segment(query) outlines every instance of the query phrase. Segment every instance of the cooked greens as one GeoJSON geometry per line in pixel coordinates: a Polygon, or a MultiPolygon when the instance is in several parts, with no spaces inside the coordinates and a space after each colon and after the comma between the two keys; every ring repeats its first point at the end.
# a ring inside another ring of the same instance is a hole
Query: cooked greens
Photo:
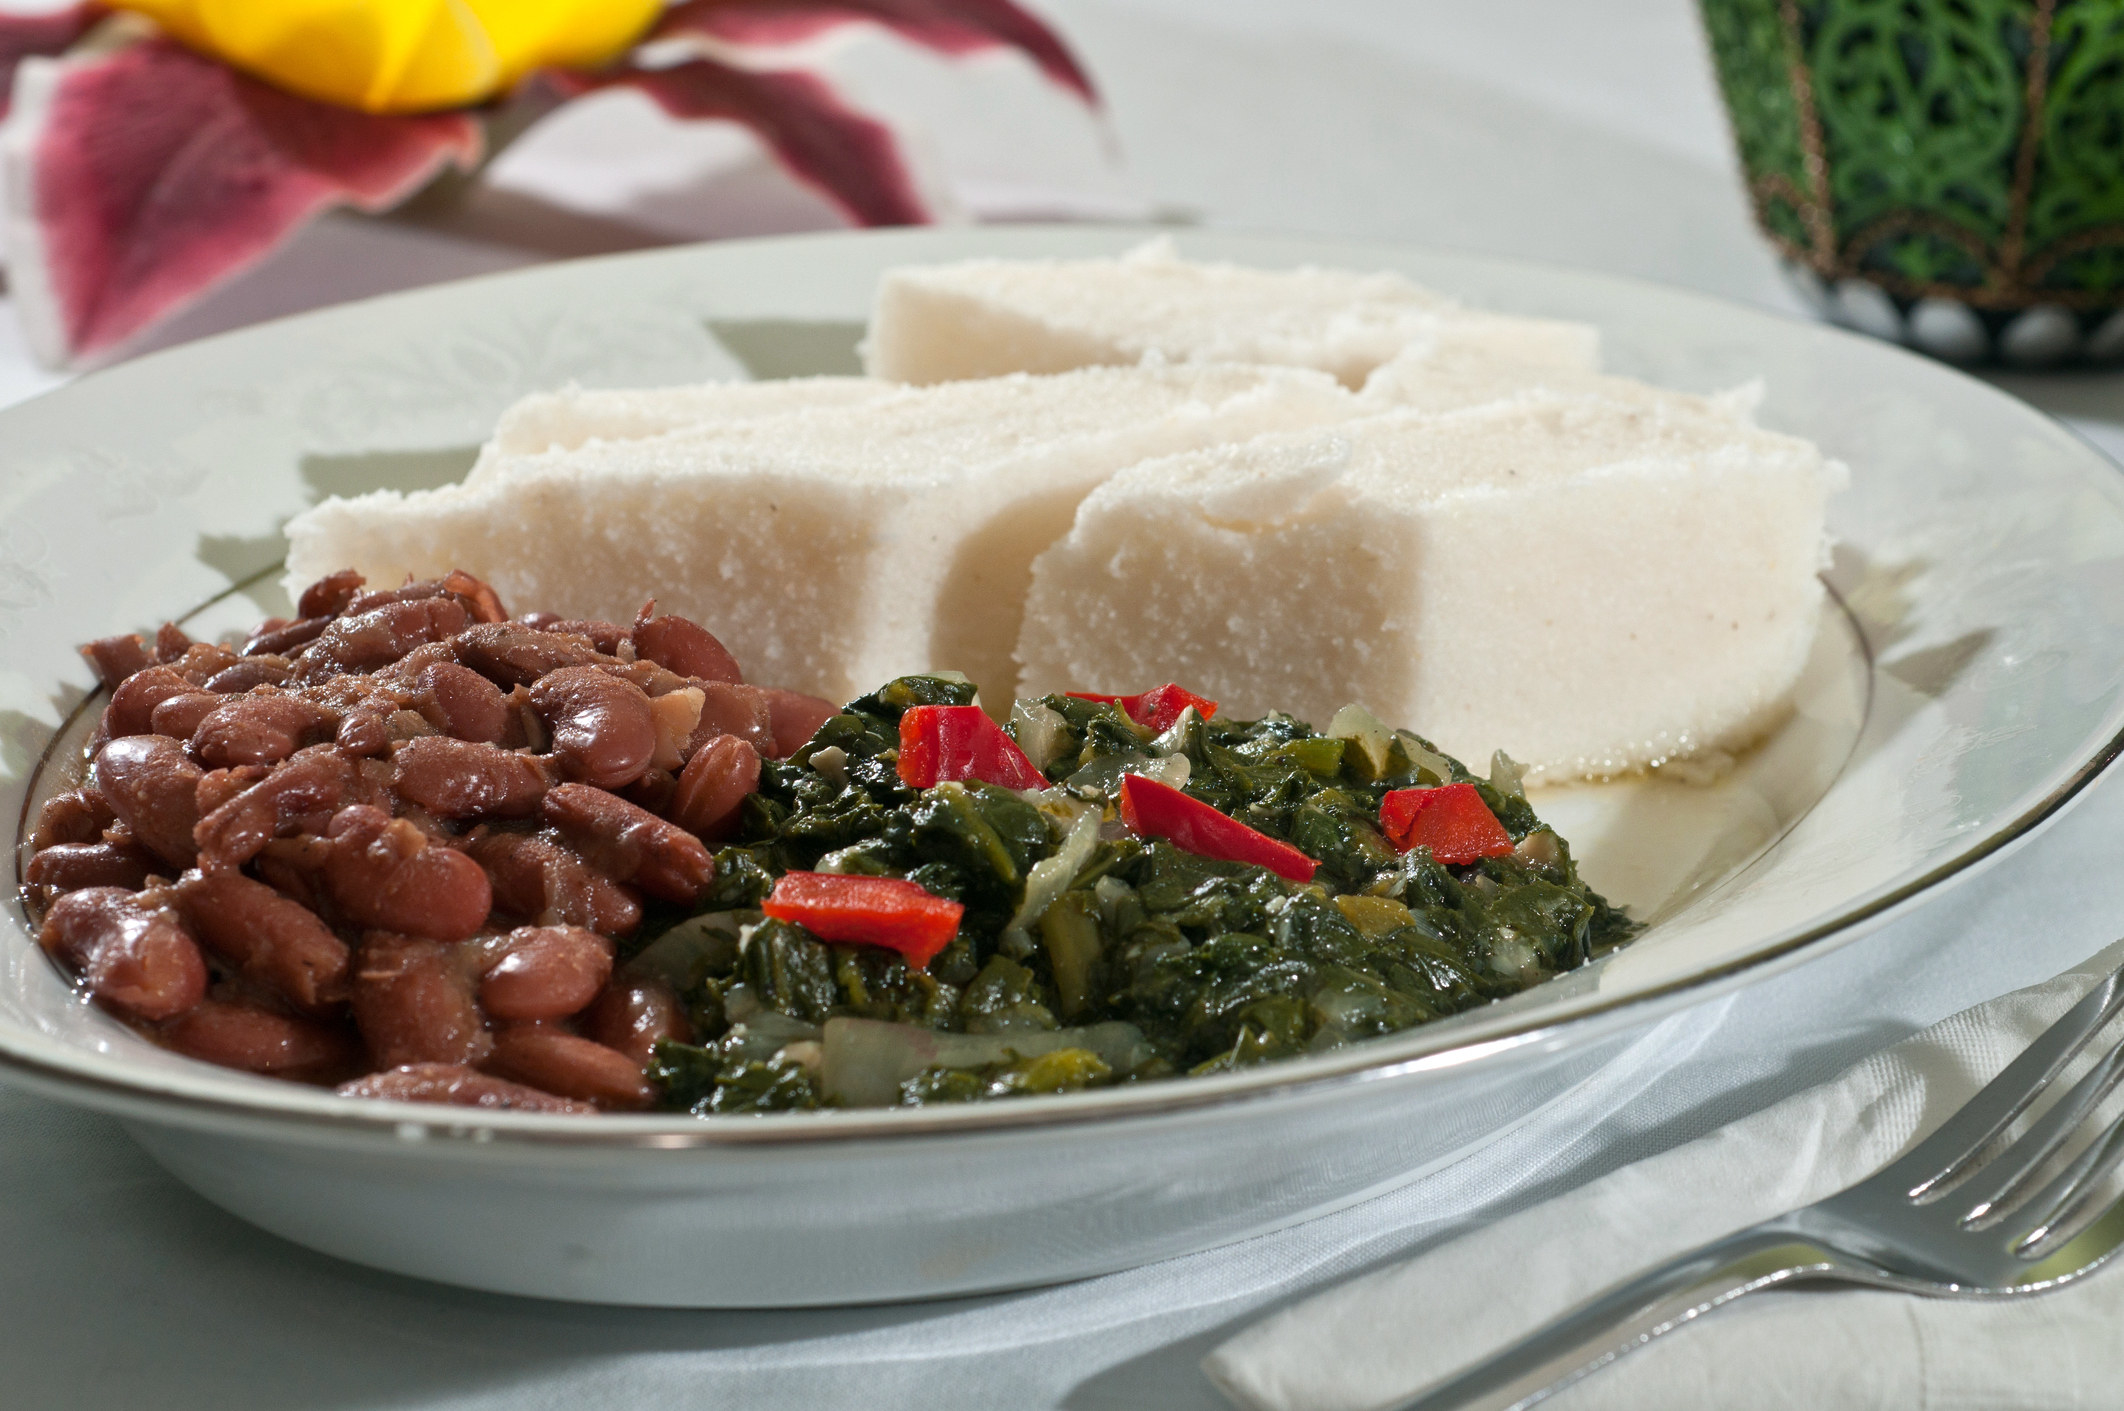
{"type": "Polygon", "coordinates": [[[982,1099],[1218,1071],[1397,1031],[1514,993],[1622,943],[1636,926],[1579,880],[1567,845],[1535,816],[1501,754],[1486,778],[1352,707],[1321,732],[1285,715],[1238,722],[1187,711],[1155,738],[1115,704],[1055,695],[1017,703],[1008,730],[1050,786],[1020,793],[973,781],[909,788],[897,772],[900,715],[916,705],[965,706],[974,688],[943,676],[904,677],[852,703],[788,761],[766,762],[703,912],[656,933],[629,963],[670,983],[686,1003],[698,1043],[661,1043],[651,1075],[669,1106],[703,1114],[982,1099]],[[904,878],[965,907],[956,937],[923,969],[878,946],[836,945],[757,910],[778,876],[793,871],[904,878]],[[1309,883],[1134,836],[1115,817],[1115,798],[1126,773],[1157,779],[1306,854],[1320,865],[1309,883]],[[1392,789],[1471,784],[1516,847],[1511,852],[1449,867],[1424,846],[1401,853],[1378,830],[1382,798],[1392,789]]]}

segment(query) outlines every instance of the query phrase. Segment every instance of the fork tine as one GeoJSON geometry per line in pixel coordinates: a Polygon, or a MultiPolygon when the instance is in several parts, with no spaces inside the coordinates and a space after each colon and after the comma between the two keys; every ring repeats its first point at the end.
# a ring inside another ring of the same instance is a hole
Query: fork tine
{"type": "Polygon", "coordinates": [[[2027,1131],[1990,1162],[1954,1198],[1974,1201],[1960,1221],[1965,1225],[1976,1225],[2015,1195],[2124,1078],[2124,1043],[2118,1044],[2092,1068],[2027,1131]]]}
{"type": "Polygon", "coordinates": [[[2082,1047],[2124,1004],[2124,965],[2103,979],[1934,1133],[1875,1178],[1900,1182],[1912,1200],[1957,1174],[2044,1091],[2082,1047]]]}
{"type": "Polygon", "coordinates": [[[2008,1219],[2005,1226],[2014,1253],[2026,1255],[2072,1219],[2092,1195],[2098,1182],[2124,1158],[2124,1114],[2120,1114],[2060,1175],[2008,1219]]]}

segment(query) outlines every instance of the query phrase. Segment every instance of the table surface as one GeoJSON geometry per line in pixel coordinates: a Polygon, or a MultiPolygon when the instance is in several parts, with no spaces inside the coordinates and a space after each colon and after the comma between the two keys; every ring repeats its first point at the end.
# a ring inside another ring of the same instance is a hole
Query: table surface
{"type": "MultiPolygon", "coordinates": [[[[2111,778],[2030,842],[1937,902],[1870,937],[1696,1015],[1688,1049],[1608,1114],[1564,1112],[1406,1190],[1299,1228],[1207,1254],[1056,1289],[894,1308],[752,1313],[611,1310],[471,1294],[344,1265],[251,1230],[166,1177],[108,1120],[0,1089],[0,1401],[9,1406],[568,1408],[627,1406],[1221,1407],[1196,1360],[1230,1332],[1284,1302],[1769,1103],[1952,1011],[2067,968],[2113,939],[2124,911],[2124,871],[2112,864],[2124,790],[2111,778]]],[[[870,62],[880,92],[921,90],[966,205],[988,215],[1101,210],[1203,224],[1406,240],[1638,274],[1793,312],[1799,309],[1749,225],[1692,7],[1684,0],[1498,0],[1034,0],[1087,59],[1108,98],[1108,132],[1091,136],[1012,60],[959,68],[881,47],[870,62]],[[1010,110],[1017,127],[952,123],[952,104],[1010,110]],[[1127,154],[1125,173],[1102,166],[1110,146],[1127,154]]],[[[507,152],[472,198],[449,212],[392,220],[330,219],[175,323],[162,344],[365,293],[652,241],[808,228],[827,222],[820,204],[767,169],[747,139],[722,131],[675,133],[622,104],[565,119],[507,152]],[[611,161],[614,133],[644,138],[611,161]]],[[[2124,456],[2124,374],[1999,379],[2124,456]]],[[[56,385],[24,355],[11,309],[0,303],[0,403],[56,385]]]]}

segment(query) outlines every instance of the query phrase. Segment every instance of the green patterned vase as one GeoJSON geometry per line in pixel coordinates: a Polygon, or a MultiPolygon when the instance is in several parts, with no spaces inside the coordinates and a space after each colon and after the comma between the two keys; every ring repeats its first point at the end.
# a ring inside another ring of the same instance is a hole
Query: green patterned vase
{"type": "Polygon", "coordinates": [[[1836,320],[1957,361],[2039,365],[2124,359],[2124,0],[1701,0],[1711,47],[1757,219],[1810,299],[1836,320]]]}

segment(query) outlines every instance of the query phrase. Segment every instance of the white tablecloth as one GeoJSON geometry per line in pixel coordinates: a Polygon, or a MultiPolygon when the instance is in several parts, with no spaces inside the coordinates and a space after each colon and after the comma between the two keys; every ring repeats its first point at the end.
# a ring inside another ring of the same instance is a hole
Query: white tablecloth
{"type": "MultiPolygon", "coordinates": [[[[2109,780],[2034,841],[1935,904],[1846,949],[1673,1023],[1660,1060],[1601,1075],[1602,1091],[1413,1188],[1299,1228],[1201,1256],[1056,1289],[899,1308],[778,1313],[641,1312],[478,1296],[361,1270],[286,1245],[221,1214],[160,1173],[110,1121],[0,1089],[0,1406],[43,1407],[649,1408],[667,1406],[1220,1407],[1195,1363],[1208,1347],[1279,1303],[1758,1108],[1952,1011],[2067,968],[2124,932],[2124,788],[2109,780]]],[[[1039,212],[1062,189],[1081,207],[1140,208],[1212,224],[1404,239],[1636,273],[1784,309],[1796,308],[1748,224],[1689,0],[1309,0],[1034,0],[1076,44],[1105,89],[1130,178],[1101,183],[1062,134],[1048,157],[1048,190],[1012,188],[974,151],[953,154],[977,208],[1039,212]]],[[[528,138],[469,209],[429,223],[332,220],[180,322],[170,340],[364,293],[663,237],[757,232],[818,223],[818,205],[762,170],[742,139],[700,138],[585,190],[586,128],[528,138]]],[[[2013,381],[2114,452],[2124,453],[2124,375],[2013,381]]],[[[55,380],[30,366],[0,306],[0,402],[41,391],[55,380]]],[[[1045,121],[1022,73],[1002,63],[976,80],[1020,95],[1032,127],[1045,121]]],[[[624,110],[580,121],[644,122],[624,110]]]]}

